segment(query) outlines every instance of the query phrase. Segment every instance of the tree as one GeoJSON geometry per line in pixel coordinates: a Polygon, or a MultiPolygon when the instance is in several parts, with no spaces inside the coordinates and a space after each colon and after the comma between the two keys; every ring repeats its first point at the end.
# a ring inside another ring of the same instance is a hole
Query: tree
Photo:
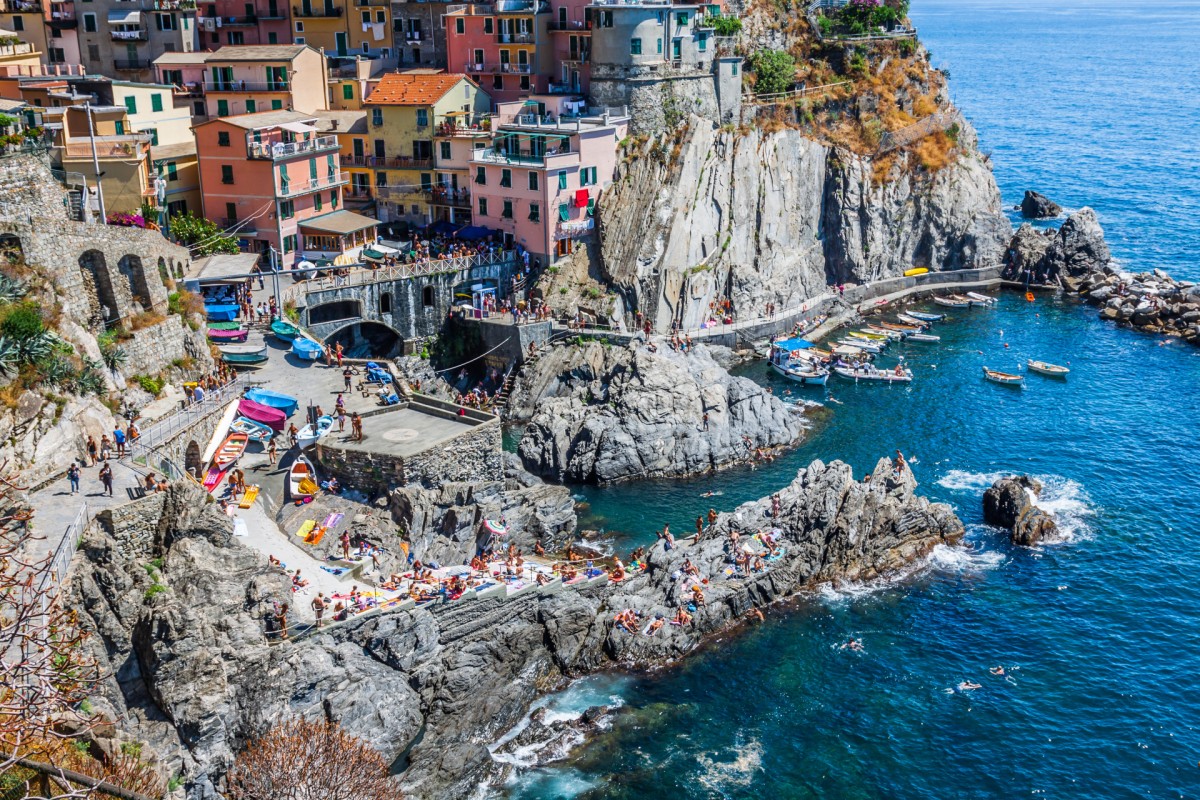
{"type": "Polygon", "coordinates": [[[236,800],[402,800],[402,795],[382,756],[362,740],[350,735],[336,724],[292,718],[275,726],[263,736],[253,741],[238,757],[228,776],[229,796],[236,800]]]}
{"type": "Polygon", "coordinates": [[[199,257],[217,254],[236,254],[241,251],[234,238],[226,234],[213,222],[205,218],[196,216],[189,212],[173,216],[170,221],[170,232],[180,243],[190,248],[195,256],[199,257]]]}
{"type": "Polygon", "coordinates": [[[751,60],[751,66],[756,75],[755,93],[761,95],[781,93],[791,90],[795,81],[795,59],[791,54],[785,51],[765,49],[755,53],[751,60]]]}

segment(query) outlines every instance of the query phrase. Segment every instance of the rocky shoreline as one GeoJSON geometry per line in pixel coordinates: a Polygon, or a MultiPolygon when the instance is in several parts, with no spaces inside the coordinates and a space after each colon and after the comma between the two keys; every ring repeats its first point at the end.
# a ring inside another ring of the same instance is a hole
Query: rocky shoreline
{"type": "Polygon", "coordinates": [[[87,535],[72,588],[86,626],[96,633],[97,654],[111,671],[96,706],[119,719],[189,780],[189,798],[214,798],[234,754],[252,736],[289,714],[330,718],[369,741],[389,759],[406,758],[402,780],[411,796],[466,797],[495,771],[488,745],[519,721],[536,697],[574,677],[605,669],[655,666],[682,658],[713,636],[741,623],[747,612],[831,581],[861,581],[898,575],[938,544],[959,542],[964,529],[949,507],[918,497],[912,473],[895,474],[885,458],[868,477],[857,481],[846,464],[814,462],[778,493],[777,516],[768,497],[720,516],[699,541],[651,547],[644,568],[621,583],[458,602],[368,616],[296,642],[270,645],[263,628],[275,601],[291,599],[284,574],[267,570],[257,554],[232,539],[230,521],[192,487],[174,486],[153,529],[153,545],[140,555],[129,552],[118,535],[102,530],[87,535]],[[745,543],[768,527],[777,530],[781,555],[745,577],[728,577],[730,533],[737,532],[745,543]],[[655,635],[632,634],[614,624],[614,614],[631,609],[645,626],[658,614],[668,618],[692,598],[692,578],[682,572],[689,560],[703,577],[704,600],[687,626],[664,624],[655,635]]]}

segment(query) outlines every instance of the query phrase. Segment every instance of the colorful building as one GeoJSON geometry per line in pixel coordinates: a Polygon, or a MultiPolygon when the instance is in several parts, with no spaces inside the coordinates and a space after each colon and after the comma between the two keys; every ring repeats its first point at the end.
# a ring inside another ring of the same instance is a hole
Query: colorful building
{"type": "Polygon", "coordinates": [[[293,43],[309,45],[322,50],[332,59],[365,55],[371,58],[393,59],[391,0],[300,0],[293,7],[293,43]]]}
{"type": "Polygon", "coordinates": [[[207,115],[219,117],[273,110],[293,110],[307,113],[328,109],[326,61],[323,55],[312,47],[305,45],[245,45],[223,47],[208,56],[205,63],[207,74],[204,85],[207,115]]]}
{"type": "Polygon", "coordinates": [[[136,3],[123,0],[95,0],[85,3],[81,0],[76,10],[78,21],[77,31],[82,61],[91,74],[118,74],[129,80],[154,81],[152,62],[165,52],[190,52],[197,49],[196,0],[140,0],[136,3]]]}
{"type": "Polygon", "coordinates": [[[123,81],[111,81],[112,105],[124,105],[127,111],[127,122],[131,132],[150,134],[152,145],[190,144],[193,140],[191,129],[192,119],[188,109],[175,107],[173,87],[169,85],[135,83],[123,81]]]}
{"type": "Polygon", "coordinates": [[[67,65],[78,65],[82,63],[82,56],[78,32],[78,20],[76,14],[75,0],[50,0],[44,6],[46,34],[47,40],[45,61],[50,66],[67,65]]]}
{"type": "Polygon", "coordinates": [[[321,135],[337,137],[339,145],[339,155],[342,168],[349,178],[349,184],[343,188],[343,197],[346,207],[354,210],[366,212],[373,209],[374,201],[373,182],[374,170],[366,164],[366,154],[369,150],[369,137],[366,111],[339,111],[315,111],[316,124],[321,135]]]}
{"type": "Polygon", "coordinates": [[[261,44],[266,45],[289,44],[291,40],[290,7],[287,0],[201,0],[198,6],[199,50],[215,50],[224,45],[261,44]]]}
{"type": "Polygon", "coordinates": [[[432,223],[444,222],[456,225],[472,224],[471,161],[478,152],[488,147],[492,138],[491,127],[493,115],[455,111],[435,120],[434,143],[434,155],[435,177],[433,187],[429,193],[432,223]]]}
{"type": "Polygon", "coordinates": [[[367,164],[374,167],[377,210],[383,222],[401,221],[424,226],[433,220],[435,126],[457,111],[472,116],[482,115],[490,109],[491,99],[473,80],[461,74],[391,73],[383,76],[365,102],[372,142],[367,164]]]}
{"type": "Polygon", "coordinates": [[[466,73],[497,102],[513,100],[531,93],[548,92],[549,76],[554,73],[553,64],[554,47],[549,35],[549,5],[541,0],[498,0],[490,4],[457,6],[445,16],[448,69],[466,73]]]}
{"type": "Polygon", "coordinates": [[[549,27],[550,37],[552,42],[554,67],[547,90],[552,93],[587,95],[590,83],[591,38],[592,34],[591,13],[588,7],[590,0],[560,0],[555,3],[549,27]]]}
{"type": "Polygon", "coordinates": [[[575,242],[592,234],[595,205],[602,191],[611,185],[618,158],[618,143],[627,135],[629,120],[626,114],[570,117],[564,98],[545,96],[499,106],[496,130],[491,146],[475,151],[470,162],[473,173],[474,224],[502,231],[506,244],[519,244],[546,262],[571,253],[575,242]]]}
{"type": "Polygon", "coordinates": [[[189,138],[186,142],[151,146],[151,162],[154,175],[165,182],[165,191],[161,198],[160,208],[165,208],[168,217],[189,212],[199,215],[203,214],[198,162],[195,141],[189,138]]]}
{"type": "Polygon", "coordinates": [[[320,136],[315,115],[283,110],[216,118],[194,127],[205,216],[237,234],[245,250],[276,259],[285,270],[306,259],[330,259],[358,253],[364,245],[374,240],[377,221],[343,208],[342,192],[349,179],[341,169],[337,136],[320,136]]]}
{"type": "MultiPolygon", "coordinates": [[[[36,45],[26,40],[23,33],[19,33],[9,30],[0,29],[0,68],[17,68],[21,70],[40,68],[44,54],[36,45]]],[[[37,20],[40,27],[40,16],[37,20]]]]}
{"type": "Polygon", "coordinates": [[[392,36],[398,68],[402,70],[408,68],[431,68],[447,70],[446,31],[444,19],[449,7],[449,3],[420,0],[400,0],[392,4],[393,26],[392,36]]]}
{"type": "Polygon", "coordinates": [[[106,215],[117,213],[138,213],[144,204],[153,205],[155,196],[150,159],[151,134],[133,133],[126,106],[94,106],[89,104],[65,106],[57,110],[48,110],[43,114],[47,127],[56,130],[52,158],[58,168],[66,172],[82,174],[90,188],[100,184],[100,191],[95,197],[95,207],[106,215]]]}
{"type": "MultiPolygon", "coordinates": [[[[0,39],[8,39],[14,36],[20,42],[40,54],[46,54],[48,47],[48,39],[45,21],[45,9],[42,0],[0,0],[0,39]]],[[[0,51],[9,46],[19,42],[8,42],[0,45],[0,51]]]]}

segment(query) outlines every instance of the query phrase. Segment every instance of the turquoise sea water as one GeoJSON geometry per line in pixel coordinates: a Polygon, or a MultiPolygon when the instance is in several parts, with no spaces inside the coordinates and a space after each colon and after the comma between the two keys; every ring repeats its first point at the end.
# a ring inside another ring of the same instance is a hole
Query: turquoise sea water
{"type": "MultiPolygon", "coordinates": [[[[611,729],[562,766],[523,773],[510,792],[515,798],[766,797],[795,798],[1194,797],[1200,794],[1200,700],[1193,691],[1200,668],[1200,637],[1196,633],[1200,562],[1200,351],[1102,324],[1091,308],[1043,295],[1034,304],[1007,293],[998,308],[958,312],[936,328],[943,342],[900,347],[918,380],[906,388],[830,384],[832,414],[802,448],[770,465],[683,482],[651,482],[578,492],[589,504],[585,525],[599,527],[622,548],[649,541],[665,520],[682,532],[711,504],[722,510],[771,492],[812,459],[844,459],[859,473],[899,446],[910,459],[925,494],[953,504],[968,527],[967,548],[937,550],[930,562],[900,584],[832,589],[774,612],[763,626],[724,639],[671,670],[649,675],[589,678],[553,701],[564,714],[615,694],[625,705],[611,729]],[[997,474],[1019,471],[1038,475],[1048,485],[1043,500],[1067,533],[1064,542],[1032,550],[1014,548],[981,521],[980,494],[997,474]],[[980,366],[1012,370],[1029,356],[1072,365],[1067,382],[1030,375],[1025,391],[985,383],[980,366]],[[852,636],[865,641],[861,654],[839,649],[852,636]],[[984,687],[967,693],[952,690],[963,679],[984,687]],[[1008,669],[1008,679],[987,674],[997,664],[1008,669]]],[[[914,2],[913,15],[937,61],[950,67],[957,102],[976,123],[1008,203],[1018,202],[1023,188],[1039,188],[1071,209],[1088,203],[1099,210],[1115,254],[1132,269],[1159,267],[1197,279],[1200,154],[1194,133],[1200,84],[1200,5],[1060,2],[1050,12],[1031,3],[914,2]]],[[[758,381],[771,382],[761,362],[744,371],[758,381]]]]}

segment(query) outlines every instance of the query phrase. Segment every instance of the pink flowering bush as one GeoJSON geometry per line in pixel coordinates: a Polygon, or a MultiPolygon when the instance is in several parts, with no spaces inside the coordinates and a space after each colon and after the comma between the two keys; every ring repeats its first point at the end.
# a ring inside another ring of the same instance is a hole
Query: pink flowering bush
{"type": "Polygon", "coordinates": [[[108,214],[107,219],[108,224],[127,227],[146,228],[147,224],[146,220],[140,214],[132,214],[120,212],[108,214]]]}

